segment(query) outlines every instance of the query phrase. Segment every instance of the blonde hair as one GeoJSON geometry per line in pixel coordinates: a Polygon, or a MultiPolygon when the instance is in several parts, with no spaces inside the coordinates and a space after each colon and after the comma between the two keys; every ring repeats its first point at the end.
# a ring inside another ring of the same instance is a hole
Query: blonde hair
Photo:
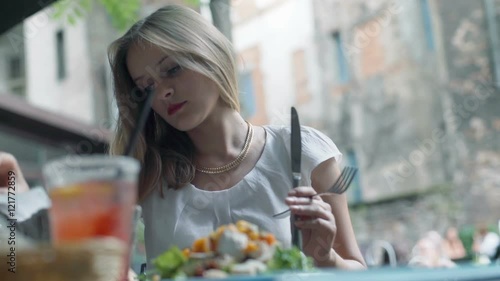
{"type": "MultiPolygon", "coordinates": [[[[134,84],[128,72],[126,60],[128,51],[132,44],[148,44],[159,47],[183,67],[199,73],[207,77],[216,84],[220,92],[220,97],[227,106],[239,112],[240,108],[238,98],[237,72],[232,45],[223,34],[196,12],[186,7],[174,5],[170,5],[158,10],[146,18],[134,24],[126,34],[112,43],[109,48],[108,53],[114,81],[114,90],[119,112],[115,137],[110,146],[110,154],[124,154],[125,147],[133,129],[142,106],[142,99],[138,93],[142,94],[134,84]]],[[[133,155],[142,163],[142,168],[139,181],[139,200],[143,200],[153,189],[165,183],[172,188],[181,188],[193,179],[195,172],[192,162],[194,157],[194,147],[187,134],[172,127],[152,111],[141,134],[133,155]]],[[[162,187],[159,191],[163,197],[162,187]]]]}

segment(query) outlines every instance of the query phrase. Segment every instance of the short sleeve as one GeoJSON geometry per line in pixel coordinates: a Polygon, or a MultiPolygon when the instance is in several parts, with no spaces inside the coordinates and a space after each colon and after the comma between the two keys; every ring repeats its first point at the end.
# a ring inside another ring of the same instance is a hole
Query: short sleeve
{"type": "MultiPolygon", "coordinates": [[[[301,126],[302,151],[301,168],[302,179],[301,184],[304,185],[311,185],[311,174],[315,167],[327,160],[333,158],[340,164],[342,160],[342,155],[341,153],[335,144],[330,138],[320,131],[311,127],[305,126],[301,126]]],[[[290,155],[290,147],[291,131],[290,127],[282,127],[281,132],[284,144],[286,146],[288,154],[290,155]]]]}
{"type": "Polygon", "coordinates": [[[305,184],[310,184],[312,170],[323,162],[334,157],[337,163],[341,163],[342,159],[342,155],[341,153],[335,144],[330,138],[320,131],[311,127],[303,126],[301,127],[302,149],[302,156],[301,167],[303,176],[306,176],[306,180],[305,184]]]}

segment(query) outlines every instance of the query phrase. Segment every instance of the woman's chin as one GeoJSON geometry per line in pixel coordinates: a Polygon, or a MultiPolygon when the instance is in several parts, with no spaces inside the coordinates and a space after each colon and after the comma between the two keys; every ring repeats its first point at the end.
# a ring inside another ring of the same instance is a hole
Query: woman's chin
{"type": "Polygon", "coordinates": [[[185,132],[189,131],[195,128],[197,124],[197,123],[190,121],[192,120],[187,120],[183,119],[185,120],[176,120],[168,123],[171,125],[171,126],[180,131],[185,132]]]}

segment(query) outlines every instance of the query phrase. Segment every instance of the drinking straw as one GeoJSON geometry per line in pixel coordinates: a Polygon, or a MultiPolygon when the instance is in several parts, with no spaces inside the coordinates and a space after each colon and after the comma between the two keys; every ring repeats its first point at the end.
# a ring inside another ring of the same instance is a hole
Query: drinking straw
{"type": "Polygon", "coordinates": [[[153,88],[149,87],[145,89],[146,95],[146,99],[139,117],[137,120],[136,125],[133,132],[130,136],[125,152],[125,156],[131,156],[134,150],[140,133],[144,128],[146,121],[151,109],[152,100],[154,96],[153,88]]]}

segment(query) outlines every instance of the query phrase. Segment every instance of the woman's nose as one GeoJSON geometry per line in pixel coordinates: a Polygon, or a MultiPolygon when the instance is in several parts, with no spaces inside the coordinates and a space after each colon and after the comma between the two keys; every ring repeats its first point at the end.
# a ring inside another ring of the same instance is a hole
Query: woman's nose
{"type": "Polygon", "coordinates": [[[159,95],[159,98],[162,99],[166,99],[170,97],[173,93],[174,92],[172,88],[171,87],[167,88],[163,87],[159,87],[157,95],[159,95]]]}

